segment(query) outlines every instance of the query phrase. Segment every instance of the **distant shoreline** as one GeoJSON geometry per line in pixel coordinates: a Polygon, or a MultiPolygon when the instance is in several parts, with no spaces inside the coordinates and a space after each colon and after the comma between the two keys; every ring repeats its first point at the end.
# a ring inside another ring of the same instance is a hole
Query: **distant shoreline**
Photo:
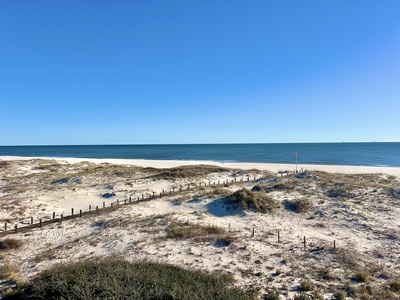
{"type": "MultiPolygon", "coordinates": [[[[158,160],[136,159],[110,159],[88,158],[69,158],[47,157],[33,157],[11,156],[0,156],[0,160],[26,160],[39,159],[63,161],[70,163],[77,163],[86,161],[98,164],[103,163],[107,163],[125,165],[133,165],[141,167],[166,168],[171,168],[190,165],[212,165],[227,168],[242,169],[244,170],[255,169],[274,172],[285,171],[294,171],[296,168],[295,164],[256,163],[234,162],[221,162],[202,160],[158,160]]],[[[335,165],[324,165],[298,164],[297,166],[297,170],[321,171],[333,173],[354,174],[375,174],[382,173],[400,177],[400,167],[363,166],[335,165]]]]}

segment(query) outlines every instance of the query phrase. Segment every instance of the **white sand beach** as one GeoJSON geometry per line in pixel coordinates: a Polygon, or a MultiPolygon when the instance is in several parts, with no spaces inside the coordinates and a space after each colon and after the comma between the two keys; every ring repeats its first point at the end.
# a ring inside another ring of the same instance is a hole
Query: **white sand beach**
{"type": "Polygon", "coordinates": [[[294,170],[295,165],[242,163],[223,163],[204,161],[169,161],[98,159],[0,157],[0,235],[6,222],[10,228],[27,226],[32,216],[35,222],[51,219],[54,212],[57,217],[71,215],[71,209],[87,211],[90,204],[92,209],[113,204],[119,208],[104,213],[94,214],[75,219],[61,221],[25,232],[14,233],[6,237],[23,241],[23,246],[19,249],[1,254],[0,267],[12,267],[12,276],[0,279],[0,289],[5,289],[16,280],[27,280],[56,263],[74,261],[95,257],[121,256],[131,261],[142,259],[173,264],[184,268],[226,272],[234,276],[237,287],[258,289],[260,298],[272,289],[278,291],[283,299],[291,299],[298,293],[319,293],[329,300],[336,290],[353,288],[361,293],[368,283],[379,294],[390,282],[399,278],[398,259],[400,252],[400,168],[339,166],[297,165],[298,169],[308,170],[304,173],[277,176],[277,171],[294,170]],[[230,196],[243,188],[254,193],[261,193],[277,205],[270,212],[262,213],[252,207],[244,208],[230,200],[230,196]],[[201,227],[213,226],[223,229],[225,233],[220,235],[209,234],[179,238],[170,235],[174,228],[193,229],[193,225],[201,227]],[[148,201],[124,205],[126,200],[157,195],[165,192],[166,196],[148,201]],[[352,279],[360,271],[367,271],[371,279],[367,282],[357,282],[352,279]],[[166,193],[189,185],[198,187],[170,196],[166,193]],[[302,291],[301,286],[305,279],[313,285],[312,291],[302,291]],[[294,208],[300,199],[309,204],[304,210],[294,208]],[[264,178],[256,182],[247,182],[246,178],[264,178]],[[222,183],[216,187],[210,183],[222,183]]]}
{"type": "MultiPolygon", "coordinates": [[[[293,172],[296,168],[296,164],[284,164],[264,163],[224,162],[206,161],[202,160],[198,161],[194,160],[155,160],[133,159],[104,159],[82,158],[57,158],[55,159],[60,160],[70,163],[77,163],[85,161],[98,164],[107,163],[122,165],[133,165],[141,167],[164,168],[172,168],[181,166],[200,165],[210,165],[228,168],[233,168],[247,170],[255,169],[275,172],[287,170],[293,172]]],[[[385,167],[379,166],[375,167],[367,166],[326,165],[320,165],[298,164],[297,167],[298,170],[320,171],[327,172],[349,174],[374,174],[383,173],[396,176],[400,176],[400,167],[385,167]]],[[[7,156],[0,156],[0,160],[20,160],[43,159],[51,160],[56,158],[43,157],[29,157],[7,156]]]]}

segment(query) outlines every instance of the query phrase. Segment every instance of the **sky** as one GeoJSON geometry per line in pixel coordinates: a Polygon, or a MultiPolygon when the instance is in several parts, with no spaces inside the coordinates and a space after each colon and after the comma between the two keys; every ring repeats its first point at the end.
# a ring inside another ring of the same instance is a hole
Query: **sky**
{"type": "Polygon", "coordinates": [[[198,0],[184,1],[166,0],[132,1],[74,0],[62,1],[0,0],[0,145],[141,144],[244,143],[400,141],[400,0],[296,0],[274,1],[198,0]]]}

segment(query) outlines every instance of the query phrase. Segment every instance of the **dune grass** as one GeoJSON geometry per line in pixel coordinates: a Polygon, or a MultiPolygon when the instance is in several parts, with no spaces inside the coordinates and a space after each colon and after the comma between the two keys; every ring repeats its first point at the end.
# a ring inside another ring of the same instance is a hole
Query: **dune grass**
{"type": "Polygon", "coordinates": [[[185,299],[209,299],[244,300],[253,299],[242,290],[232,287],[232,277],[210,274],[199,271],[190,271],[175,266],[146,262],[130,263],[120,259],[106,259],[101,261],[90,260],[64,265],[57,265],[52,268],[41,273],[27,285],[19,287],[13,292],[7,295],[4,299],[30,299],[34,300],[39,299],[132,299],[150,300],[185,299]]]}
{"type": "Polygon", "coordinates": [[[236,203],[240,203],[241,208],[244,209],[253,208],[260,212],[265,213],[269,213],[276,209],[280,208],[280,203],[269,196],[263,192],[253,191],[244,188],[232,194],[229,198],[232,202],[236,203]]]}

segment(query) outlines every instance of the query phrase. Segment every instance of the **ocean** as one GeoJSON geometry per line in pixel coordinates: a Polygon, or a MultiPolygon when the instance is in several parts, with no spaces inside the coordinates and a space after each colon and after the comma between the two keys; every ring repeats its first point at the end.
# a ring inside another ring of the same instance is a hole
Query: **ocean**
{"type": "Polygon", "coordinates": [[[48,157],[67,158],[106,158],[129,159],[170,160],[204,160],[224,162],[246,162],[269,163],[295,163],[297,158],[298,164],[346,165],[359,166],[383,166],[400,167],[400,142],[377,143],[287,143],[253,144],[214,144],[150,145],[79,145],[57,146],[0,146],[0,156],[48,157]]]}

